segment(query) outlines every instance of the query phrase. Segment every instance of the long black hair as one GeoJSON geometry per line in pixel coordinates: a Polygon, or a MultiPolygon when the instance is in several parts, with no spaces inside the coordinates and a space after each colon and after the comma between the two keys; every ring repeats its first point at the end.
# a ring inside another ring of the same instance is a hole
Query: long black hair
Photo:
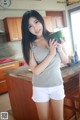
{"type": "Polygon", "coordinates": [[[46,37],[46,35],[49,34],[49,33],[46,28],[44,22],[43,17],[35,10],[32,10],[25,12],[22,17],[22,49],[24,58],[27,63],[28,64],[29,64],[30,54],[30,44],[37,39],[36,35],[34,35],[31,33],[30,33],[28,28],[29,24],[29,19],[30,17],[34,17],[42,24],[43,28],[43,35],[45,39],[46,37]]]}

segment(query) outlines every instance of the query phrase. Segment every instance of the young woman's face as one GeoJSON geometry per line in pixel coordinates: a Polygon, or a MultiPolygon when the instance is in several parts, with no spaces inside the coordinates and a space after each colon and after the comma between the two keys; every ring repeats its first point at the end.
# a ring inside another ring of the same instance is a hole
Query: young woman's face
{"type": "Polygon", "coordinates": [[[30,18],[29,19],[29,24],[28,28],[31,33],[37,36],[37,38],[41,37],[42,36],[43,28],[42,24],[36,19],[37,18],[32,17],[30,18]]]}

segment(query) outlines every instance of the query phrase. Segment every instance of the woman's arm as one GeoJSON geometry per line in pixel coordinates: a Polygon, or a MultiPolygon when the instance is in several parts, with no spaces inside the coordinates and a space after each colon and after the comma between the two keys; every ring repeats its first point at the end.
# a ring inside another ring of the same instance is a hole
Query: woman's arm
{"type": "Polygon", "coordinates": [[[70,61],[66,51],[64,45],[64,43],[59,44],[58,42],[57,44],[57,51],[59,52],[61,59],[62,63],[65,64],[69,63],[69,61],[70,61]]]}
{"type": "Polygon", "coordinates": [[[44,71],[44,70],[49,64],[54,56],[55,56],[56,52],[57,43],[55,42],[54,44],[54,40],[52,41],[50,41],[50,51],[47,57],[39,64],[36,63],[34,56],[32,52],[30,52],[30,59],[29,66],[33,73],[33,74],[38,75],[42,72],[44,71]]]}

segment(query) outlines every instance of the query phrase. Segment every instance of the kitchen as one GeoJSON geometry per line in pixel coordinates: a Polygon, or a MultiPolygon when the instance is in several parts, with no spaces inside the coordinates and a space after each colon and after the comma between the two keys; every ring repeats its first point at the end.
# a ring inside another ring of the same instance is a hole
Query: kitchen
{"type": "MultiPolygon", "coordinates": [[[[5,31],[3,20],[4,19],[7,17],[15,17],[17,18],[22,17],[23,13],[28,10],[31,9],[35,9],[39,11],[43,16],[45,16],[49,14],[49,11],[57,11],[58,15],[59,14],[61,13],[58,11],[63,11],[64,21],[64,26],[66,27],[70,27],[69,25],[69,21],[67,11],[67,9],[71,9],[79,6],[79,3],[76,3],[67,7],[66,4],[66,2],[64,2],[61,0],[60,1],[62,2],[60,2],[56,0],[52,1],[53,0],[46,1],[48,0],[29,0],[25,1],[27,0],[22,1],[16,0],[18,1],[11,0],[11,5],[7,8],[0,7],[0,29],[1,31],[5,31]]],[[[14,68],[16,68],[22,65],[23,64],[25,64],[22,53],[21,44],[21,42],[20,37],[17,41],[16,38],[12,41],[9,41],[9,38],[6,38],[6,33],[4,32],[0,32],[0,59],[4,58],[3,59],[3,62],[8,61],[7,65],[8,64],[10,63],[10,65],[9,69],[14,68]],[[9,61],[12,60],[11,62],[9,61]]],[[[70,36],[67,38],[69,38],[67,43],[69,48],[68,50],[68,54],[72,54],[73,53],[73,49],[76,47],[73,46],[72,48],[72,44],[73,42],[70,36]]],[[[58,21],[57,23],[55,19],[55,30],[57,29],[61,29],[61,26],[59,26],[58,21]]],[[[0,108],[0,112],[4,112],[6,110],[0,108]]],[[[10,110],[12,108],[8,108],[8,107],[6,104],[7,109],[6,111],[10,110]]],[[[3,99],[5,99],[5,94],[3,94],[3,99]]],[[[49,26],[51,25],[48,25],[49,29],[53,29],[50,27],[49,26]]],[[[9,99],[7,96],[7,100],[9,101],[9,99]]],[[[14,24],[13,26],[11,26],[13,29],[14,24]]],[[[10,107],[10,103],[8,102],[9,103],[9,107],[10,107]]],[[[70,33],[69,31],[68,35],[70,33]]],[[[1,63],[1,65],[0,68],[2,65],[1,63]]],[[[0,97],[2,96],[1,94],[0,97]]],[[[1,104],[3,103],[2,101],[1,104]]],[[[5,69],[5,66],[4,67],[5,69]]]]}

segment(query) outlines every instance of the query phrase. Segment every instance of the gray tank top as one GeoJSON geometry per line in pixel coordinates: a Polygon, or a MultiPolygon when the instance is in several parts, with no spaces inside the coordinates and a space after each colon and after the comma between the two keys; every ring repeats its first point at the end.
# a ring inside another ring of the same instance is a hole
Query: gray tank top
{"type": "MultiPolygon", "coordinates": [[[[55,56],[53,58],[49,64],[45,69],[45,70],[38,75],[34,75],[34,73],[32,79],[33,86],[38,87],[49,87],[58,86],[63,84],[63,79],[62,78],[60,69],[61,61],[59,53],[57,52],[55,56]]],[[[34,44],[32,46],[32,51],[35,59],[37,63],[38,64],[42,62],[49,53],[49,49],[47,48],[42,48],[34,44]]]]}

